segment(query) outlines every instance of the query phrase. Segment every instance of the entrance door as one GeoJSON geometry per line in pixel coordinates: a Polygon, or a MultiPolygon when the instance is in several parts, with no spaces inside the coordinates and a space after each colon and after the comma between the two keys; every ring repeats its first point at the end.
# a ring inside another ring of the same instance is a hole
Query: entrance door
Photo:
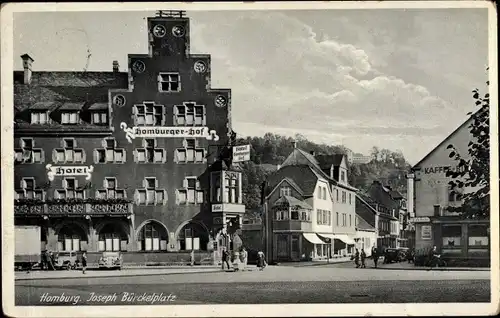
{"type": "Polygon", "coordinates": [[[291,256],[292,260],[299,260],[300,258],[299,239],[300,238],[296,235],[292,235],[291,242],[291,256]]]}

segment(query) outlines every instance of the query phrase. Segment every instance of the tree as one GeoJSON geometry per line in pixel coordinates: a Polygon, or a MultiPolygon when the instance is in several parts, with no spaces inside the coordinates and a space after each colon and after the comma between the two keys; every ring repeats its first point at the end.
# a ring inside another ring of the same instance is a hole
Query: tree
{"type": "Polygon", "coordinates": [[[458,162],[457,169],[447,171],[446,175],[454,180],[448,182],[452,188],[466,189],[470,190],[463,194],[463,203],[461,207],[448,207],[448,211],[460,212],[463,217],[468,218],[476,218],[489,217],[490,211],[490,144],[489,111],[490,98],[488,92],[481,98],[478,89],[472,90],[475,103],[480,109],[473,113],[468,113],[471,117],[472,121],[468,128],[472,138],[468,145],[468,157],[464,157],[451,143],[447,148],[451,150],[449,156],[458,162]]]}

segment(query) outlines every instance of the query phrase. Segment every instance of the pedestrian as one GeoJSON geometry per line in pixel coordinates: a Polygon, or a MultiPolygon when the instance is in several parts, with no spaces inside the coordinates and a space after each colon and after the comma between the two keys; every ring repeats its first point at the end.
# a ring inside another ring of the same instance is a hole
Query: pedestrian
{"type": "Polygon", "coordinates": [[[48,264],[47,255],[47,251],[42,251],[42,255],[41,256],[42,260],[41,265],[42,270],[48,270],[48,264]]]}
{"type": "Polygon", "coordinates": [[[258,254],[257,266],[261,272],[264,268],[265,268],[267,264],[265,258],[264,253],[261,251],[259,251],[258,254]]]}
{"type": "Polygon", "coordinates": [[[48,260],[50,267],[51,270],[55,270],[55,256],[53,252],[51,251],[49,251],[48,254],[48,260]]]}
{"type": "Polygon", "coordinates": [[[224,264],[227,264],[227,268],[230,269],[229,258],[229,254],[226,248],[227,247],[223,247],[222,254],[222,270],[224,270],[224,264]]]}
{"type": "Polygon", "coordinates": [[[190,266],[194,266],[195,258],[194,250],[195,249],[191,250],[190,257],[190,266]]]}
{"type": "Polygon", "coordinates": [[[82,273],[85,274],[87,265],[87,255],[85,251],[83,251],[82,258],[82,273]]]}
{"type": "Polygon", "coordinates": [[[246,268],[248,260],[248,253],[244,247],[243,247],[241,251],[240,256],[242,271],[246,270],[246,268]]]}
{"type": "Polygon", "coordinates": [[[360,255],[358,248],[355,248],[354,261],[357,269],[358,268],[360,267],[359,261],[360,255]]]}
{"type": "Polygon", "coordinates": [[[374,244],[371,251],[371,255],[374,263],[375,268],[377,268],[378,258],[379,258],[378,251],[375,245],[374,244]]]}
{"type": "Polygon", "coordinates": [[[362,247],[360,255],[361,261],[361,268],[366,268],[365,260],[366,258],[366,254],[363,248],[362,247]]]}
{"type": "Polygon", "coordinates": [[[438,258],[441,256],[437,253],[437,247],[435,246],[433,246],[429,253],[429,266],[428,270],[430,270],[435,266],[436,266],[438,262],[438,258]]]}

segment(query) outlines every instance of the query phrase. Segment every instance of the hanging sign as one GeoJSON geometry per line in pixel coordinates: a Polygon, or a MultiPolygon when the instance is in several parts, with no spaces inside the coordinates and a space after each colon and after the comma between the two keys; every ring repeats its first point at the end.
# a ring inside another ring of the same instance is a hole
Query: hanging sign
{"type": "Polygon", "coordinates": [[[126,134],[126,138],[131,144],[132,139],[139,138],[205,138],[208,140],[212,140],[216,141],[220,139],[215,130],[211,130],[207,127],[150,127],[146,126],[134,127],[128,128],[126,123],[122,122],[120,126],[126,134]]]}
{"type": "Polygon", "coordinates": [[[51,164],[47,164],[46,167],[49,181],[53,181],[56,176],[86,176],[85,180],[91,180],[91,175],[93,171],[93,166],[52,166],[51,164]]]}
{"type": "Polygon", "coordinates": [[[243,145],[239,146],[234,146],[233,149],[233,162],[240,162],[249,161],[250,159],[250,145],[243,145]]]}

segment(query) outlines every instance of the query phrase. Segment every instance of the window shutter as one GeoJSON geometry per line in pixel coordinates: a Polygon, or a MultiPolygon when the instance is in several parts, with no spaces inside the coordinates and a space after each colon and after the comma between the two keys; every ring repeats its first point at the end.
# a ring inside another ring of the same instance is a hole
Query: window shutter
{"type": "Polygon", "coordinates": [[[183,188],[186,189],[188,188],[188,179],[186,176],[183,180],[183,188]]]}
{"type": "Polygon", "coordinates": [[[125,149],[121,149],[122,155],[122,162],[125,163],[126,161],[126,151],[125,149]]]}
{"type": "Polygon", "coordinates": [[[82,155],[82,163],[86,163],[86,153],[84,149],[81,149],[82,155]]]}
{"type": "Polygon", "coordinates": [[[44,163],[45,161],[45,151],[42,149],[40,149],[40,157],[41,163],[44,163]]]}
{"type": "Polygon", "coordinates": [[[203,126],[206,126],[206,106],[203,106],[203,126]]]}
{"type": "Polygon", "coordinates": [[[158,180],[159,179],[155,178],[155,188],[158,188],[158,180]]]}
{"type": "Polygon", "coordinates": [[[178,123],[177,121],[178,111],[178,106],[174,105],[173,108],[173,124],[175,127],[178,123]]]}
{"type": "Polygon", "coordinates": [[[198,180],[196,180],[196,189],[200,189],[201,188],[200,183],[200,181],[198,180]]]}

